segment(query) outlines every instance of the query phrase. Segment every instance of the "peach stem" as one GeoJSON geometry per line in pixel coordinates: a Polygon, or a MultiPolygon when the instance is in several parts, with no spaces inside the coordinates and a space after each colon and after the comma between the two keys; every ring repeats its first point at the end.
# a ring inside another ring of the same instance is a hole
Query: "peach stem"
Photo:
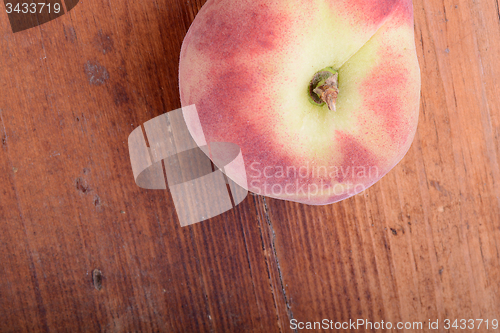
{"type": "Polygon", "coordinates": [[[336,100],[339,92],[338,85],[338,72],[337,72],[330,68],[325,68],[315,74],[311,82],[309,92],[311,98],[314,103],[318,105],[323,105],[325,102],[331,111],[336,111],[336,100]]]}

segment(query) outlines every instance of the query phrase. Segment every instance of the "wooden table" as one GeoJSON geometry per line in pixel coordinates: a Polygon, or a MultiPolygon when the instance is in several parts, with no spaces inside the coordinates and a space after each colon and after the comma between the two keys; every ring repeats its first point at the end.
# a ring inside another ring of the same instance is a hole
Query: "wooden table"
{"type": "MultiPolygon", "coordinates": [[[[177,70],[181,40],[204,1],[124,1],[84,0],[59,19],[13,34],[5,11],[0,13],[0,230],[0,332],[289,332],[291,318],[301,322],[329,319],[338,322],[361,319],[377,322],[422,322],[425,327],[439,319],[441,333],[444,319],[489,319],[490,330],[483,325],[477,332],[491,331],[491,319],[500,319],[500,65],[500,16],[497,1],[464,1],[414,0],[416,42],[422,74],[422,93],[419,126],[413,145],[402,162],[379,182],[361,194],[339,203],[317,207],[249,195],[240,206],[208,221],[180,228],[169,191],[143,190],[134,183],[126,140],[133,129],[154,117],[180,107],[177,70]],[[92,275],[97,268],[102,276],[92,275]]],[[[363,332],[348,327],[344,332],[363,332]]],[[[404,332],[430,331],[409,329],[404,332]]]]}

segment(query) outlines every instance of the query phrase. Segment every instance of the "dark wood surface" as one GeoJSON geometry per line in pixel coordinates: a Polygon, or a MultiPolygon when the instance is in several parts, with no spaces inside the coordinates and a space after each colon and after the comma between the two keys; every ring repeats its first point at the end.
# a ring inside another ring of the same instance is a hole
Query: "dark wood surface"
{"type": "Polygon", "coordinates": [[[422,322],[477,318],[500,320],[500,93],[500,33],[499,10],[496,1],[468,1],[414,0],[416,42],[422,74],[422,97],[418,132],[410,151],[398,166],[366,192],[334,205],[315,207],[250,195],[237,208],[204,222],[180,228],[169,191],[144,190],[134,184],[126,140],[131,131],[149,119],[180,107],[177,70],[181,42],[203,1],[124,1],[84,0],[66,15],[40,26],[13,34],[5,12],[0,12],[0,332],[290,332],[290,319],[302,321],[365,319],[375,322],[422,322]]]}

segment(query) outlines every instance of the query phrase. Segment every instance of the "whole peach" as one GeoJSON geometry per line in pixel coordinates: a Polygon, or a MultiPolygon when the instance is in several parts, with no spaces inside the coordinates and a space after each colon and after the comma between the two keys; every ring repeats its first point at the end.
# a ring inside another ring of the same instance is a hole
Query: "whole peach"
{"type": "MultiPolygon", "coordinates": [[[[403,158],[410,146],[417,127],[420,95],[420,73],[415,50],[412,3],[408,0],[322,0],[316,1],[290,0],[208,0],[196,17],[185,38],[181,50],[179,80],[182,106],[195,105],[203,132],[191,131],[196,142],[231,142],[240,146],[245,164],[245,177],[235,177],[240,185],[257,194],[310,204],[328,204],[347,198],[371,186],[389,171],[403,158]]],[[[193,128],[198,119],[185,115],[188,128],[193,128]]]]}

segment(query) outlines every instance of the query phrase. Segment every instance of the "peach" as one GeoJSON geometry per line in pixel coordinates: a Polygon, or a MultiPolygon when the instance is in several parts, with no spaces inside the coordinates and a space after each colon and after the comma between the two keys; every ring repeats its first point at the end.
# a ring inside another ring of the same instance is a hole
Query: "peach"
{"type": "MultiPolygon", "coordinates": [[[[206,142],[231,142],[240,146],[244,160],[246,177],[237,177],[240,185],[257,194],[309,204],[328,204],[345,199],[368,188],[393,168],[403,158],[411,144],[417,127],[420,95],[420,73],[415,49],[412,0],[321,0],[317,1],[289,0],[208,0],[197,15],[182,44],[179,74],[181,106],[195,105],[206,142]]],[[[199,120],[185,117],[189,129],[199,120]]],[[[197,142],[203,141],[198,130],[191,133],[197,142]]]]}

